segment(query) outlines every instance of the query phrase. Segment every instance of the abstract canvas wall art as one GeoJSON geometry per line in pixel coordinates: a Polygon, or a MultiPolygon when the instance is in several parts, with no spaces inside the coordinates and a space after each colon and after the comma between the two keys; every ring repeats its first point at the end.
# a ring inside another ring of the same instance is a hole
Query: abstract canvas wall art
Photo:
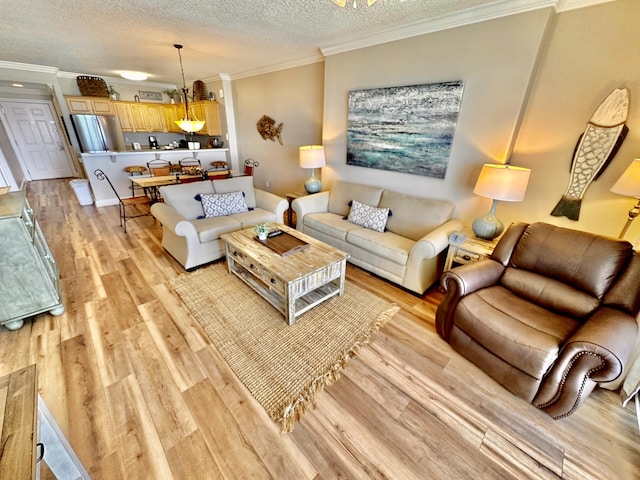
{"type": "Polygon", "coordinates": [[[444,178],[449,159],[450,152],[457,121],[464,85],[463,80],[430,84],[349,91],[348,110],[347,155],[347,164],[351,165],[440,178],[444,178]]]}

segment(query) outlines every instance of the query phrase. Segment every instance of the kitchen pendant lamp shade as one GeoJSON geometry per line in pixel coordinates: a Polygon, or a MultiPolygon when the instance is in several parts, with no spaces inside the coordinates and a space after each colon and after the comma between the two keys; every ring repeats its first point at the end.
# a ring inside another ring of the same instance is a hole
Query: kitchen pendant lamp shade
{"type": "Polygon", "coordinates": [[[182,90],[185,102],[185,116],[183,119],[175,121],[179,128],[188,133],[194,133],[199,131],[205,126],[205,121],[191,118],[188,101],[188,91],[185,80],[182,60],[181,55],[181,50],[183,46],[179,44],[174,44],[174,46],[178,51],[183,85],[182,90]]]}
{"type": "Polygon", "coordinates": [[[616,182],[610,189],[611,192],[621,195],[631,197],[638,199],[637,204],[629,210],[627,221],[622,230],[618,238],[623,238],[634,219],[640,214],[640,159],[635,159],[627,168],[616,182]]]}
{"type": "Polygon", "coordinates": [[[301,168],[311,169],[311,177],[305,181],[305,190],[310,194],[319,192],[322,186],[320,180],[315,175],[315,169],[320,168],[326,165],[324,150],[324,146],[312,145],[310,146],[303,146],[299,148],[299,163],[301,168]]]}
{"type": "Polygon", "coordinates": [[[495,216],[496,209],[498,201],[504,201],[517,202],[522,201],[525,195],[530,175],[530,169],[508,165],[490,164],[485,164],[482,169],[473,192],[478,195],[493,199],[491,208],[488,213],[475,219],[472,224],[472,228],[476,236],[487,240],[491,240],[500,235],[504,229],[502,222],[495,216]]]}

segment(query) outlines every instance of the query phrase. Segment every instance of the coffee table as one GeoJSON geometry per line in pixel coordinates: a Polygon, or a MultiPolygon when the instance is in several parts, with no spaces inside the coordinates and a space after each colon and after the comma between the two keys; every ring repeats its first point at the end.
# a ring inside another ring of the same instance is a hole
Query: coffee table
{"type": "Polygon", "coordinates": [[[336,295],[343,295],[348,254],[307,235],[281,224],[272,223],[269,230],[281,230],[307,243],[308,247],[287,255],[282,255],[271,249],[256,238],[255,228],[251,228],[222,235],[221,239],[225,242],[226,258],[229,272],[234,274],[283,314],[288,325],[293,325],[298,317],[322,302],[336,295]]]}

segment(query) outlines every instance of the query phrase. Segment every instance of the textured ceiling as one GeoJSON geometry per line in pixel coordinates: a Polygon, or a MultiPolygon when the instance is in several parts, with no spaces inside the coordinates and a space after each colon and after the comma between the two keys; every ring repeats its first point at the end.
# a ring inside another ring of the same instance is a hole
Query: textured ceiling
{"type": "Polygon", "coordinates": [[[374,43],[382,35],[408,35],[397,31],[436,20],[455,17],[469,20],[486,15],[488,8],[509,13],[555,4],[556,0],[379,0],[369,8],[364,0],[357,0],[358,8],[352,8],[352,0],[342,9],[329,0],[66,0],[62,2],[47,0],[2,0],[2,27],[0,31],[1,61],[56,67],[62,72],[117,77],[122,70],[145,71],[151,82],[181,84],[178,56],[173,43],[184,44],[182,54],[187,81],[214,78],[221,73],[234,78],[322,59],[321,50],[337,50],[355,42],[374,43]]]}

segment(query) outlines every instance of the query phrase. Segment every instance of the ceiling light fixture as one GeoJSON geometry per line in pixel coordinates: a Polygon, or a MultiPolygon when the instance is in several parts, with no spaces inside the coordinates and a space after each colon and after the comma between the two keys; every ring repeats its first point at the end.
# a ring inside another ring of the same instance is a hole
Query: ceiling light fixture
{"type": "Polygon", "coordinates": [[[120,73],[120,77],[130,80],[138,81],[142,81],[147,80],[148,76],[147,74],[143,72],[131,71],[124,71],[120,73]]]}
{"type": "Polygon", "coordinates": [[[184,119],[175,122],[181,129],[188,133],[193,133],[201,130],[205,126],[205,121],[201,121],[196,118],[191,121],[188,100],[188,90],[186,86],[182,61],[181,54],[182,45],[178,44],[174,44],[174,46],[178,51],[180,61],[180,65],[183,83],[183,87],[182,89],[185,102],[185,115],[184,119]]]}
{"type": "MultiPolygon", "coordinates": [[[[333,2],[337,5],[341,7],[345,7],[347,0],[333,0],[333,2]]],[[[374,4],[377,0],[367,0],[367,5],[370,6],[374,4]]],[[[353,9],[357,8],[357,0],[354,0],[353,5],[353,9]]]]}

